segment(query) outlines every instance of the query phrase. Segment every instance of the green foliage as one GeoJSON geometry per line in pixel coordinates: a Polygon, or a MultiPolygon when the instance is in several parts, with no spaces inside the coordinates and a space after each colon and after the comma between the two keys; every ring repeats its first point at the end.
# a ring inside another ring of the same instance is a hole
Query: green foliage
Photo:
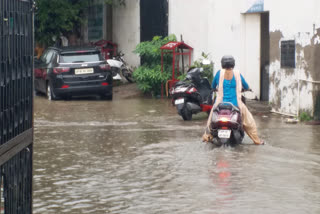
{"type": "Polygon", "coordinates": [[[199,67],[204,69],[202,76],[203,74],[203,76],[208,78],[209,82],[211,83],[213,79],[213,66],[214,66],[212,62],[209,63],[211,64],[204,64],[204,61],[208,61],[209,59],[209,54],[204,54],[206,53],[202,52],[202,56],[198,60],[194,61],[194,64],[190,67],[199,67]]]}
{"type": "Polygon", "coordinates": [[[161,52],[160,47],[171,41],[176,41],[175,35],[170,35],[170,36],[163,38],[160,36],[155,36],[152,41],[148,41],[142,42],[138,44],[134,52],[141,56],[143,60],[143,65],[136,69],[134,73],[134,77],[139,89],[146,93],[150,93],[154,96],[161,94],[161,83],[165,84],[167,80],[171,78],[172,72],[172,54],[164,54],[164,65],[163,74],[161,71],[161,52]]]}
{"type": "Polygon", "coordinates": [[[125,6],[126,4],[126,0],[104,0],[105,3],[110,5],[117,6],[125,6]]]}
{"type": "MultiPolygon", "coordinates": [[[[153,66],[161,64],[161,52],[160,47],[171,41],[176,41],[176,36],[174,35],[170,35],[170,36],[163,38],[160,36],[155,36],[152,41],[148,41],[142,42],[136,46],[136,48],[133,52],[139,55],[139,56],[143,58],[144,64],[145,65],[149,66],[153,66]]],[[[170,54],[165,54],[164,57],[164,64],[168,65],[172,63],[172,55],[170,54]]]]}
{"type": "Polygon", "coordinates": [[[181,81],[182,81],[186,78],[187,74],[182,74],[178,77],[176,78],[181,81]]]}
{"type": "Polygon", "coordinates": [[[151,96],[156,96],[160,94],[161,90],[161,83],[165,83],[170,77],[171,75],[167,72],[161,72],[161,65],[157,65],[153,67],[145,66],[141,66],[135,70],[133,74],[134,78],[137,83],[138,88],[144,92],[145,93],[150,93],[153,95],[151,96]]]}
{"type": "Polygon", "coordinates": [[[36,0],[38,10],[37,11],[35,17],[35,33],[36,41],[41,44],[46,46],[51,45],[54,41],[51,39],[54,37],[59,37],[61,32],[64,35],[75,33],[79,34],[80,26],[85,20],[84,15],[84,11],[88,6],[88,1],[86,0],[36,0]]]}
{"type": "MultiPolygon", "coordinates": [[[[89,6],[93,4],[93,0],[36,0],[37,10],[35,16],[35,36],[36,42],[40,44],[46,46],[51,46],[54,42],[52,38],[54,37],[58,38],[60,35],[60,33],[67,37],[72,34],[80,36],[80,31],[81,27],[87,20],[85,14],[89,6]]],[[[102,0],[99,2],[103,3],[115,5],[125,5],[125,0],[102,0]]]]}
{"type": "Polygon", "coordinates": [[[312,115],[311,117],[310,113],[304,111],[300,113],[299,117],[300,121],[305,122],[303,121],[308,121],[312,120],[312,115]]]}

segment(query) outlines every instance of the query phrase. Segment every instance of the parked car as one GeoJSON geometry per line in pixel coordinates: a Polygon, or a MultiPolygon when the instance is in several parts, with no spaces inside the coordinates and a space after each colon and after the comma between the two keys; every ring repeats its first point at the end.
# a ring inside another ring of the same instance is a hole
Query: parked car
{"type": "Polygon", "coordinates": [[[69,98],[73,96],[92,95],[99,95],[103,98],[112,100],[112,87],[113,79],[111,69],[107,62],[102,56],[100,51],[94,47],[51,47],[46,49],[40,59],[35,59],[34,77],[34,86],[36,93],[39,92],[46,94],[49,100],[55,100],[61,98],[69,98]]]}

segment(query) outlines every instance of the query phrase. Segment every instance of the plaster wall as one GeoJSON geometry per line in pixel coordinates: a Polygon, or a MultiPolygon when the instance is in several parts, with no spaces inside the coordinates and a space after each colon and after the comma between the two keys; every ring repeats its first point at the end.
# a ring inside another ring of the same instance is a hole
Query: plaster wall
{"type": "Polygon", "coordinates": [[[269,99],[272,104],[273,109],[278,112],[296,115],[300,112],[306,111],[312,114],[314,113],[315,102],[317,98],[316,94],[318,82],[320,81],[319,66],[315,59],[320,57],[320,44],[319,40],[320,32],[320,22],[319,9],[320,3],[316,0],[306,0],[302,3],[297,1],[282,0],[284,1],[265,0],[265,9],[270,11],[270,65],[269,69],[270,79],[270,84],[269,99]],[[296,63],[296,67],[292,69],[281,68],[280,64],[281,56],[281,41],[285,40],[294,40],[296,45],[296,51],[295,55],[296,63]],[[286,8],[285,13],[283,8],[286,8]]]}
{"type": "Polygon", "coordinates": [[[140,65],[140,57],[136,54],[133,53],[134,49],[135,49],[136,45],[140,43],[140,0],[128,0],[125,7],[120,6],[118,7],[114,7],[112,20],[113,30],[112,38],[113,42],[118,43],[118,50],[123,52],[125,55],[124,57],[127,63],[131,66],[136,67],[140,65]]]}

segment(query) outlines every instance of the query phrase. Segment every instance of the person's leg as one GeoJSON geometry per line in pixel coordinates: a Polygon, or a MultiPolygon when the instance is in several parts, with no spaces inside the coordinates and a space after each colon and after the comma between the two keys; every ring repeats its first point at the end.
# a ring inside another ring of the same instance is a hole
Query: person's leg
{"type": "Polygon", "coordinates": [[[213,111],[213,107],[210,112],[210,114],[208,118],[207,125],[205,131],[205,132],[202,137],[202,141],[204,142],[208,142],[212,141],[213,137],[210,132],[211,119],[212,117],[213,111]]]}
{"type": "Polygon", "coordinates": [[[246,132],[248,136],[252,139],[254,143],[260,145],[258,144],[263,144],[263,143],[258,136],[258,134],[256,124],[254,119],[252,115],[248,109],[245,105],[243,105],[241,111],[242,118],[244,131],[246,132]]]}

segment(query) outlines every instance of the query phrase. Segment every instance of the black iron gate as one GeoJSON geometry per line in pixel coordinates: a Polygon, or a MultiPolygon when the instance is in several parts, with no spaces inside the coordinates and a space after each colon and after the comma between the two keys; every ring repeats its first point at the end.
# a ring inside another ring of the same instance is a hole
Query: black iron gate
{"type": "Polygon", "coordinates": [[[10,214],[25,214],[32,213],[32,166],[33,118],[33,19],[32,10],[33,4],[33,0],[0,0],[0,173],[1,195],[1,213],[10,214]]]}

